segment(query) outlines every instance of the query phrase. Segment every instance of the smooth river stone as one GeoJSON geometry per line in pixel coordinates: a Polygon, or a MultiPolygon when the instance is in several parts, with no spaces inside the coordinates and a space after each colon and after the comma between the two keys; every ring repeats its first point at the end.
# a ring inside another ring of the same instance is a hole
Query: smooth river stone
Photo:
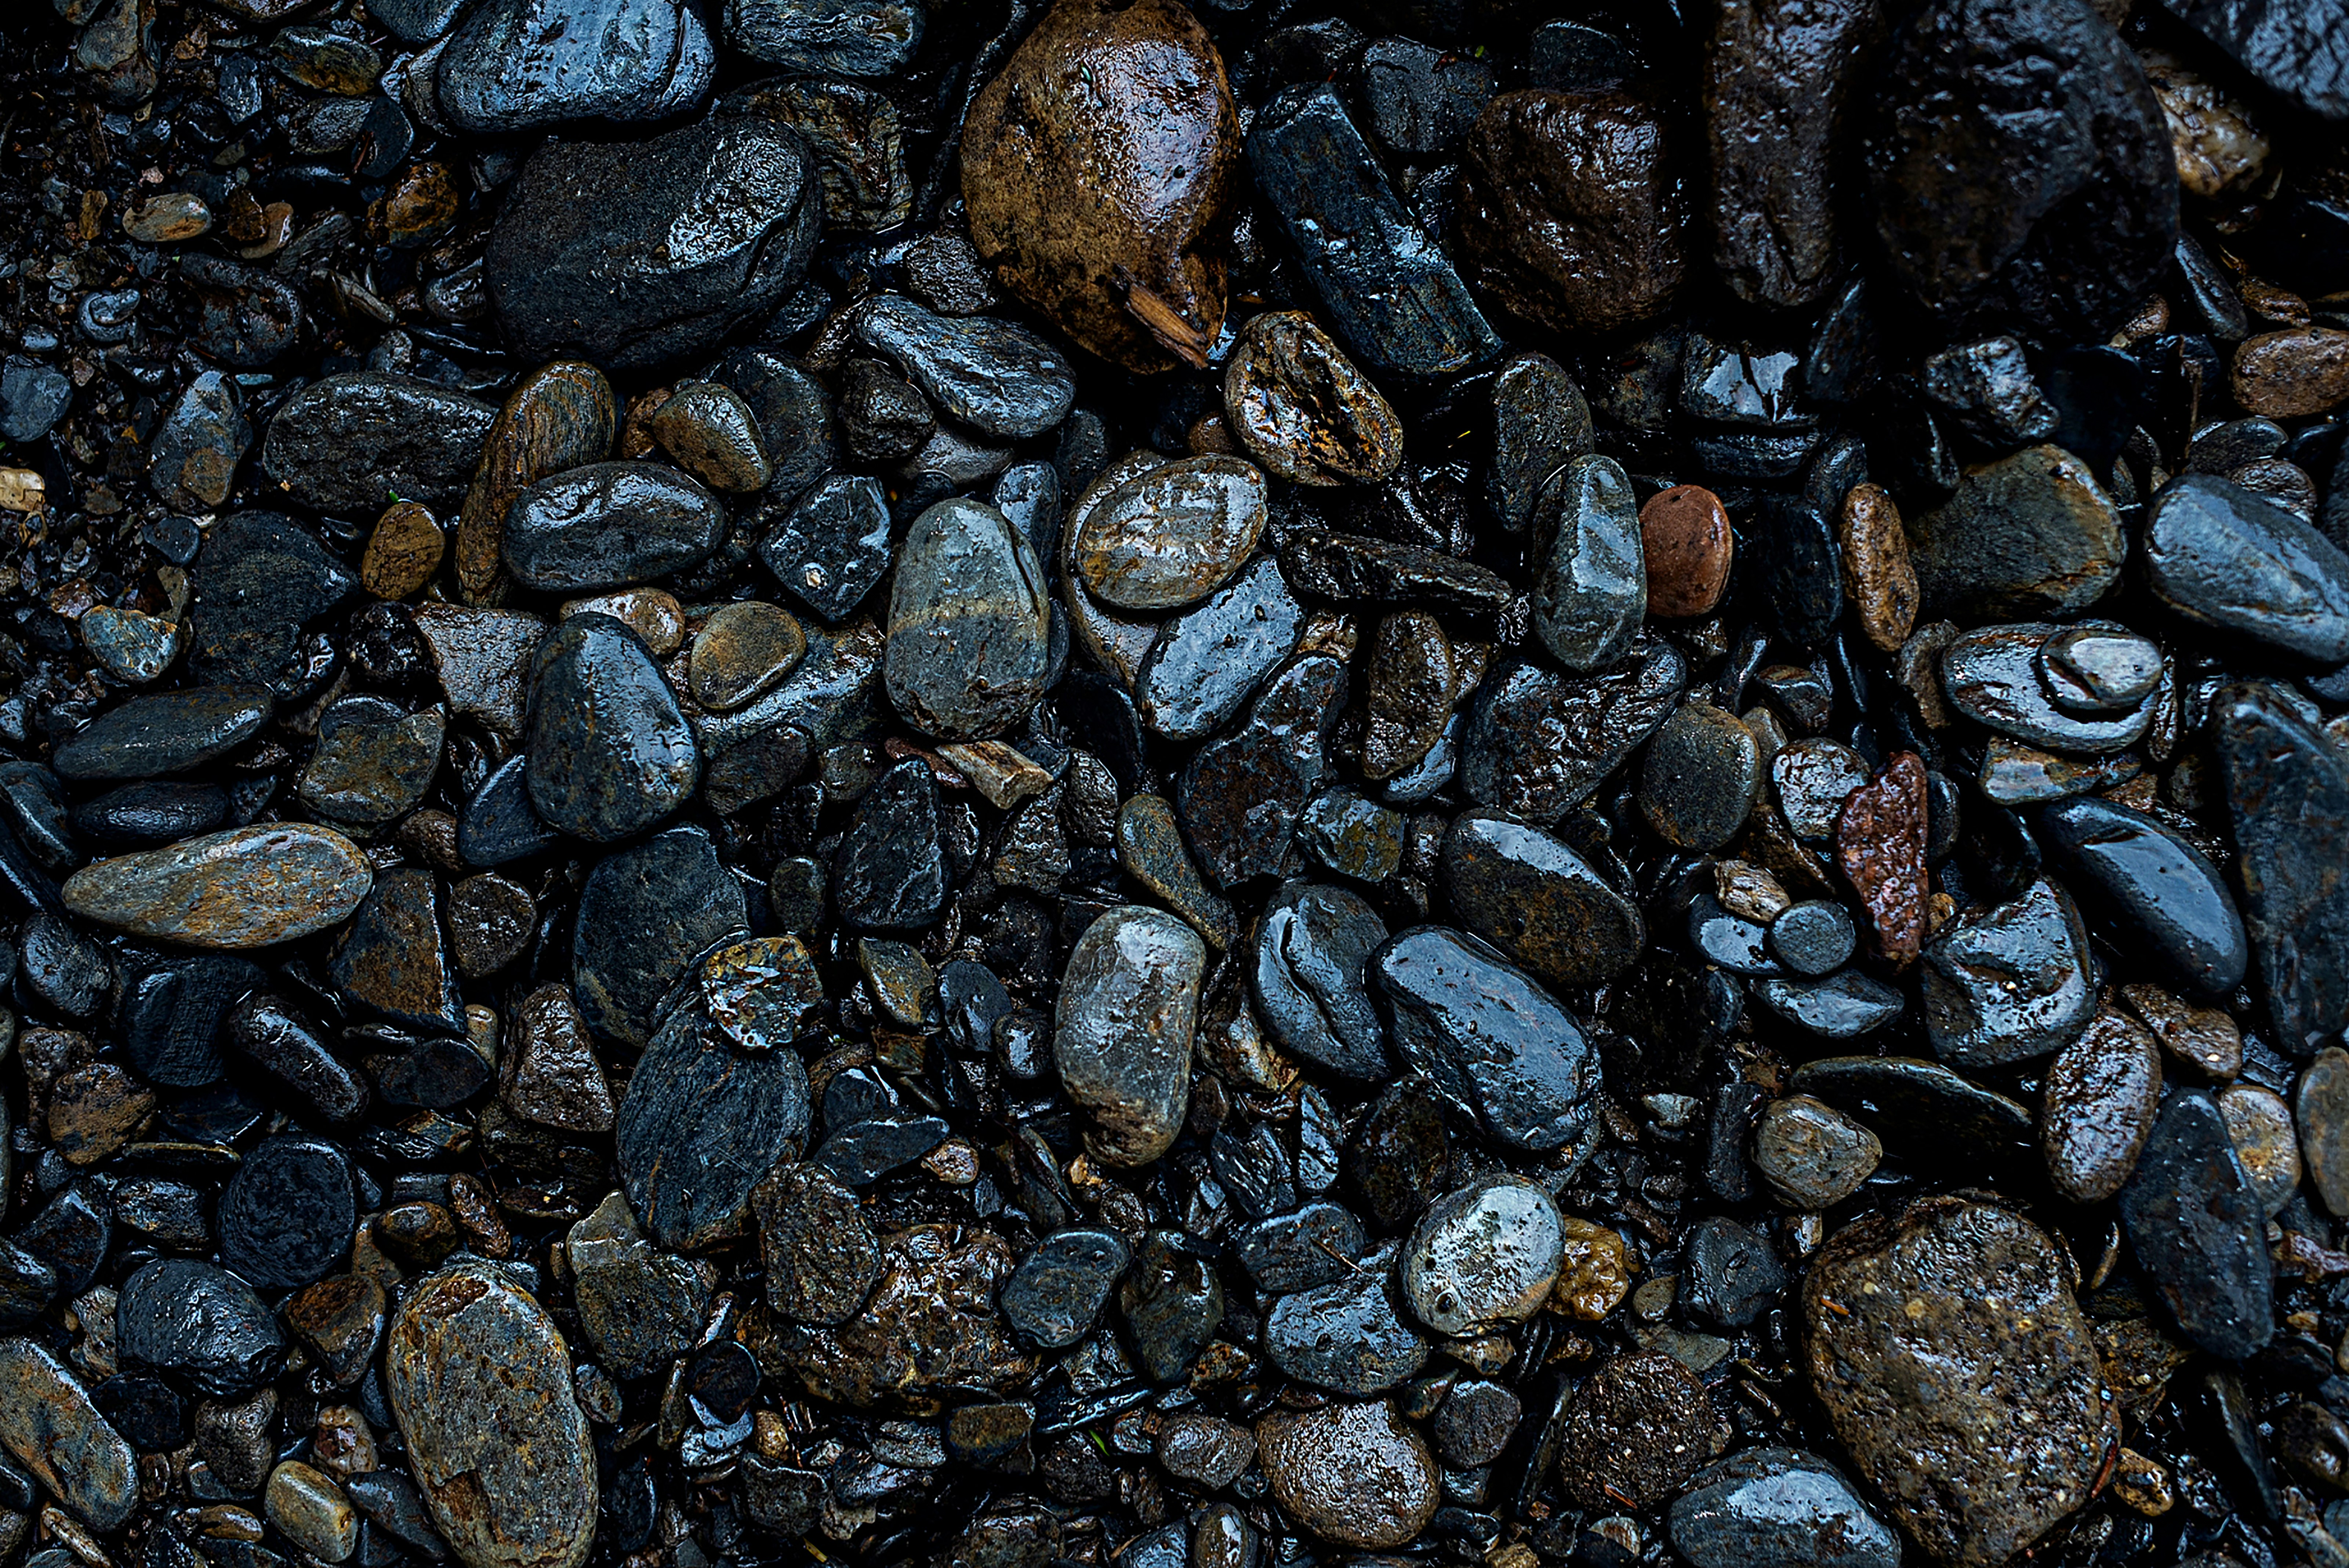
{"type": "Polygon", "coordinates": [[[1469,929],[1491,943],[1546,983],[1567,990],[1605,984],[1630,965],[1644,944],[1645,929],[1640,909],[1562,839],[1495,812],[1470,811],[1458,816],[1444,837],[1439,867],[1453,914],[1469,929]]]}
{"type": "Polygon", "coordinates": [[[2278,1046],[2294,1055],[2312,1054],[2339,1033],[2349,1020],[2349,768],[2338,746],[2271,691],[2261,684],[2223,687],[2212,705],[2217,750],[2238,857],[2233,869],[2257,977],[2278,1046]]]}
{"type": "Polygon", "coordinates": [[[1922,618],[1956,618],[1965,620],[2074,614],[2095,603],[2118,579],[2126,547],[2117,510],[2085,462],[2058,447],[2042,444],[1967,471],[1949,501],[1909,519],[1910,559],[1922,596],[1922,618]]]}
{"type": "Polygon", "coordinates": [[[2266,1345],[2275,1331],[2273,1268],[2265,1243],[2266,1210],[2234,1146],[2224,1114],[2208,1091],[2194,1087],[2173,1093],[2164,1104],[2131,1179],[2120,1194],[2120,1219],[2139,1267],[2161,1296],[2187,1339],[2217,1357],[2241,1362],[2266,1345]]]}
{"type": "Polygon", "coordinates": [[[300,823],[268,823],[201,836],[166,847],[93,863],[68,877],[62,893],[67,908],[88,920],[132,934],[212,949],[250,949],[292,940],[337,924],[352,913],[371,887],[374,875],[362,850],[333,830],[300,823]]]}
{"type": "Polygon", "coordinates": [[[1056,1014],[1055,1056],[1062,1085],[1088,1119],[1084,1145],[1097,1159],[1119,1167],[1143,1166],[1164,1154],[1182,1127],[1187,1103],[1193,1042],[1207,949],[1188,925],[1163,911],[1131,904],[1111,909],[1096,919],[1078,940],[1064,971],[1056,1014]]]}
{"type": "Polygon", "coordinates": [[[388,1329],[384,1359],[385,1390],[408,1449],[409,1464],[441,1537],[468,1568],[579,1568],[593,1544],[598,1502],[597,1468],[586,1418],[573,1391],[570,1352],[562,1334],[542,1305],[491,1262],[467,1257],[413,1287],[388,1329]]]}
{"type": "Polygon", "coordinates": [[[2154,977],[2208,999],[2226,997],[2240,983],[2249,964],[2249,945],[2241,920],[2219,869],[2181,836],[2151,816],[2100,798],[2076,797],[2053,803],[2037,814],[2038,836],[2109,940],[2125,951],[2149,963],[2154,977]]]}
{"type": "Polygon", "coordinates": [[[671,690],[642,642],[624,623],[603,614],[585,613],[564,618],[534,655],[528,747],[527,783],[531,804],[547,826],[595,843],[614,842],[643,830],[688,801],[698,782],[700,768],[694,736],[671,690]]]}
{"type": "Polygon", "coordinates": [[[1178,608],[1196,602],[1229,580],[1255,548],[1268,520],[1267,481],[1255,464],[1232,457],[1206,456],[1173,462],[1122,484],[1090,508],[1076,545],[1078,571],[1087,589],[1106,604],[1123,609],[1149,612],[1178,608]]]}
{"type": "Polygon", "coordinates": [[[140,1496],[135,1457],[131,1448],[98,1411],[79,1378],[49,1351],[28,1338],[0,1339],[0,1445],[88,1526],[109,1535],[127,1523],[140,1496]]]}
{"type": "Polygon", "coordinates": [[[539,481],[522,490],[503,520],[502,547],[505,565],[519,584],[535,591],[568,595],[588,594],[647,582],[701,564],[725,537],[729,521],[726,506],[716,495],[677,469],[645,461],[585,464],[539,481]]]}
{"type": "Polygon", "coordinates": [[[863,345],[892,359],[941,412],[980,434],[1010,442],[1030,439],[1057,427],[1073,403],[1076,389],[1072,367],[1058,350],[1029,328],[990,317],[940,317],[901,296],[884,296],[872,301],[856,317],[855,334],[863,345]]]}
{"type": "Polygon", "coordinates": [[[941,741],[968,741],[997,737],[1019,723],[1043,695],[1050,675],[1050,616],[1045,575],[1030,543],[1000,512],[979,502],[956,498],[932,505],[914,521],[900,548],[891,593],[884,680],[890,700],[909,722],[941,741]]]}
{"type": "Polygon", "coordinates": [[[2240,485],[2211,474],[2189,474],[2164,491],[2149,511],[2144,540],[2146,580],[2155,597],[2177,614],[2212,630],[2226,641],[2243,638],[2292,657],[2330,666],[2349,660],[2349,556],[2306,521],[2240,485]]]}
{"type": "Polygon", "coordinates": [[[1543,485],[1535,505],[1536,575],[1531,597],[1532,628],[1537,639],[1568,671],[1583,672],[1602,669],[1619,659],[1640,628],[1648,610],[1648,581],[1639,510],[1629,479],[1620,465],[1609,457],[1588,455],[1576,458],[1543,485]]]}
{"type": "Polygon", "coordinates": [[[262,687],[235,686],[199,688],[133,698],[110,710],[55,745],[52,763],[58,776],[78,781],[138,779],[199,767],[222,757],[261,731],[273,711],[272,694],[262,687]]]}

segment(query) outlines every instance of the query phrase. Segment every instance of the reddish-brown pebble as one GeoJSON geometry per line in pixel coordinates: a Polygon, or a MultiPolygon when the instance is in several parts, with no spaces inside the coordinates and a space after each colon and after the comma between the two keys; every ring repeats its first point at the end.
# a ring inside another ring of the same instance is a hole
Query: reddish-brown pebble
{"type": "Polygon", "coordinates": [[[1733,555],[1733,540],[1727,515],[1718,497],[1701,485],[1682,484],[1661,491],[1641,506],[1640,516],[1651,614],[1667,618],[1707,615],[1716,607],[1725,587],[1733,555]]]}
{"type": "Polygon", "coordinates": [[[1846,589],[1857,610],[1864,631],[1877,649],[1896,653],[1911,635],[1920,604],[1920,593],[1899,510],[1887,492],[1875,483],[1860,483],[1848,491],[1837,519],[1846,589]]]}
{"type": "Polygon", "coordinates": [[[1878,950],[1895,963],[1904,964],[1917,957],[1925,936],[1927,795],[1924,763],[1914,753],[1898,753],[1875,780],[1853,793],[1843,806],[1837,826],[1837,855],[1841,870],[1858,893],[1871,921],[1878,950]]]}
{"type": "Polygon", "coordinates": [[[404,599],[424,587],[442,560],[445,545],[443,533],[428,508],[418,503],[399,503],[379,516],[361,560],[361,581],[366,590],[376,597],[389,600],[404,599]]]}

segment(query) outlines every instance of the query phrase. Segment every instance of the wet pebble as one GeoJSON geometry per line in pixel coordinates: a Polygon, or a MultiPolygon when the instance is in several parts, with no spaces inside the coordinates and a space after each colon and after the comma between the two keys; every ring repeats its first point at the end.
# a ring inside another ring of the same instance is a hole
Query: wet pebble
{"type": "Polygon", "coordinates": [[[1128,905],[1101,914],[1079,940],[1062,976],[1053,1054],[1063,1087],[1087,1117],[1086,1144],[1098,1159],[1121,1167],[1145,1163],[1164,1153],[1179,1131],[1189,1092],[1189,1066],[1206,956],[1205,945],[1188,927],[1163,911],[1128,905]]]}
{"type": "Polygon", "coordinates": [[[1402,458],[1402,425],[1383,396],[1311,317],[1299,312],[1268,312],[1252,317],[1242,329],[1225,372],[1223,396],[1226,423],[1251,456],[1276,477],[1311,486],[1376,483],[1392,475],[1402,458]]]}
{"type": "Polygon", "coordinates": [[[701,759],[676,698],[639,639],[621,623],[603,614],[585,614],[567,618],[543,642],[533,657],[526,776],[531,806],[550,828],[592,842],[607,843],[629,836],[664,817],[688,799],[699,779],[701,759]]]}
{"type": "Polygon", "coordinates": [[[1434,1333],[1455,1338],[1473,1338],[1528,1317],[1545,1303],[1562,1263],[1564,1236],[1557,1203],[1540,1188],[1516,1179],[1491,1179],[1449,1194],[1433,1205],[1413,1231],[1401,1254],[1400,1282],[1403,1297],[1414,1316],[1434,1333]]]}
{"type": "Polygon", "coordinates": [[[1754,1166],[1780,1200],[1796,1209],[1826,1210],[1854,1195],[1874,1172],[1882,1157],[1882,1143],[1869,1128],[1824,1102],[1804,1094],[1771,1101],[1754,1129],[1752,1152],[1754,1166]]]}
{"type": "Polygon", "coordinates": [[[1389,1402],[1336,1403],[1309,1411],[1277,1411],[1257,1421],[1256,1438],[1268,1481],[1279,1503],[1316,1534],[1342,1546],[1373,1550],[1399,1545],[1414,1538],[1435,1512],[1438,1501],[1437,1477],[1433,1460],[1417,1432],[1400,1419],[1389,1402]]]}
{"type": "Polygon", "coordinates": [[[1603,1361],[1569,1397],[1562,1419],[1557,1462],[1562,1490],[1576,1507],[1651,1509],[1682,1489],[1690,1477],[1718,1452],[1726,1438],[1704,1386],[1680,1362],[1665,1353],[1619,1353],[1603,1361]]]}
{"type": "Polygon", "coordinates": [[[303,937],[337,924],[355,910],[372,884],[372,875],[359,848],[336,832],[307,825],[272,823],[199,836],[162,848],[97,862],[73,874],[62,889],[66,907],[85,919],[113,929],[199,947],[231,949],[261,948],[303,937]]]}

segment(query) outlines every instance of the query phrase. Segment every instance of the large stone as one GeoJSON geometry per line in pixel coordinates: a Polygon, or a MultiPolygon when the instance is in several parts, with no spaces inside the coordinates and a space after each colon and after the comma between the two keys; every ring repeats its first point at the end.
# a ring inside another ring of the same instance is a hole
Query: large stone
{"type": "Polygon", "coordinates": [[[732,328],[775,304],[802,281],[821,225],[822,191],[804,144],[789,130],[751,117],[719,117],[633,143],[549,142],[530,157],[504,200],[483,257],[483,275],[507,338],[528,361],[580,357],[615,370],[640,369],[709,348],[732,328]]]}
{"type": "Polygon", "coordinates": [[[1433,1516],[1438,1501],[1436,1467],[1422,1438],[1385,1401],[1362,1403],[1336,1402],[1304,1411],[1274,1410],[1257,1422],[1255,1433],[1265,1475],[1281,1506],[1318,1535],[1339,1545],[1373,1551],[1401,1545],[1413,1539],[1433,1516]]]}
{"type": "Polygon", "coordinates": [[[583,595],[647,582],[698,566],[722,543],[730,523],[726,507],[715,494],[676,469],[647,462],[593,462],[539,480],[519,493],[505,514],[502,535],[503,562],[521,587],[549,594],[583,595]]]}
{"type": "Polygon", "coordinates": [[[2349,1020],[2349,769],[2338,747],[2265,685],[2240,684],[2222,688],[2212,706],[2218,755],[2237,853],[2233,870],[2259,986],[2278,1046],[2293,1054],[2309,1054],[2337,1037],[2349,1020]]]}
{"type": "Polygon", "coordinates": [[[2046,1236],[2020,1215],[1975,1201],[1926,1199],[1899,1216],[1872,1215],[1831,1236],[1802,1284],[1810,1380],[1833,1428],[1862,1475],[1883,1494],[1897,1518],[1936,1559],[1959,1568],[1995,1568],[2090,1501],[2118,1429],[2090,1326],[2070,1292],[2068,1269],[2046,1236]]]}
{"type": "Polygon", "coordinates": [[[2238,1150],[2219,1102],[2202,1088],[2174,1091],[2163,1106],[2133,1175],[2120,1195],[2119,1214],[2136,1260],[2187,1339],[2214,1355],[2231,1361],[2244,1361],[2266,1345],[2275,1332],[2273,1269],[2265,1244],[2267,1210],[2238,1150]]]}
{"type": "Polygon", "coordinates": [[[440,505],[463,495],[497,412],[490,405],[454,389],[397,375],[365,370],[326,377],[299,389],[281,406],[272,420],[264,444],[264,466],[295,501],[315,509],[370,517],[400,500],[440,505]]]}
{"type": "Polygon", "coordinates": [[[267,823],[197,836],[166,847],[96,862],[73,874],[62,888],[66,906],[83,918],[121,931],[205,948],[247,950],[295,940],[337,924],[352,913],[373,883],[367,857],[342,835],[312,825],[267,823]]]}
{"type": "Polygon", "coordinates": [[[473,9],[440,51],[435,79],[441,111],[461,130],[497,135],[590,118],[628,122],[659,120],[692,109],[708,91],[716,69],[716,50],[698,8],[683,0],[492,0],[473,9]]]}
{"type": "Polygon", "coordinates": [[[469,1257],[413,1286],[390,1325],[384,1355],[385,1391],[407,1447],[409,1464],[440,1534],[467,1568],[580,1568],[593,1544],[598,1501],[597,1468],[586,1418],[573,1391],[569,1347],[543,1306],[492,1263],[469,1257]]]}
{"type": "Polygon", "coordinates": [[[1439,869],[1454,917],[1547,984],[1570,990],[1605,984],[1631,964],[1645,943],[1645,925],[1639,908],[1561,838],[1495,812],[1471,811],[1457,816],[1444,838],[1439,869]]]}
{"type": "Polygon", "coordinates": [[[0,1446],[88,1526],[108,1535],[122,1528],[140,1500],[136,1457],[131,1448],[99,1412],[79,1377],[50,1351],[28,1338],[0,1339],[0,1446]]]}
{"type": "Polygon", "coordinates": [[[1087,1116],[1086,1147],[1099,1159],[1116,1166],[1145,1165],[1165,1152],[1180,1130],[1188,1099],[1193,1039],[1207,950],[1195,931],[1170,914],[1139,906],[1122,906],[1099,916],[1080,938],[1063,973],[1057,1011],[1054,1054],[1063,1087],[1087,1116]]]}
{"type": "Polygon", "coordinates": [[[540,646],[533,659],[527,779],[531,805],[548,827],[595,843],[612,843],[649,827],[689,799],[700,777],[700,759],[692,732],[667,683],[638,637],[621,621],[596,612],[568,617],[540,646]]]}
{"type": "Polygon", "coordinates": [[[2225,638],[2242,638],[2295,659],[2329,666],[2349,661],[2349,556],[2307,521],[2240,485],[2212,474],[2192,472],[2163,490],[2150,511],[2144,540],[2146,577],[2155,597],[2172,611],[2225,638]]]}
{"type": "Polygon", "coordinates": [[[2266,86],[2317,115],[2334,121],[2349,119],[2349,43],[2344,43],[2338,17],[2323,0],[2163,0],[2164,7],[2214,43],[2266,86]]]}
{"type": "Polygon", "coordinates": [[[608,855],[591,870],[580,893],[572,932],[573,983],[582,1017],[598,1038],[640,1046],[651,1037],[663,1000],[699,958],[749,928],[741,884],[724,867],[708,835],[697,827],[680,827],[656,835],[608,855]]]}
{"type": "Polygon", "coordinates": [[[1910,558],[1923,597],[1922,617],[1972,619],[2073,614],[2095,603],[2117,581],[2125,548],[2117,512],[2086,464],[2060,448],[2043,444],[1966,471],[1955,493],[1940,506],[1909,519],[1910,558]]]}

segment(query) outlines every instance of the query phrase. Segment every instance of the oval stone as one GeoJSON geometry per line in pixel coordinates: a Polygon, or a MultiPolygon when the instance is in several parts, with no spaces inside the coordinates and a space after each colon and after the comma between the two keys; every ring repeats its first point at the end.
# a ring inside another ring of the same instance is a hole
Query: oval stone
{"type": "Polygon", "coordinates": [[[1267,483],[1255,464],[1233,457],[1206,456],[1171,463],[1121,484],[1090,508],[1076,544],[1078,569],[1086,587],[1104,603],[1124,609],[1156,612],[1193,604],[1229,580],[1262,536],[1268,516],[1267,483]]]}
{"type": "Polygon", "coordinates": [[[67,909],[88,919],[129,933],[212,949],[250,949],[292,940],[337,924],[352,913],[373,884],[372,870],[358,846],[330,829],[302,823],[267,823],[202,836],[163,848],[98,861],[72,875],[62,890],[67,909]]]}
{"type": "Polygon", "coordinates": [[[596,1465],[585,1417],[572,1389],[570,1355],[564,1337],[539,1303],[489,1262],[466,1258],[416,1286],[390,1326],[385,1352],[385,1388],[409,1450],[409,1466],[441,1536],[468,1568],[579,1568],[593,1542],[598,1499],[596,1465]]]}
{"type": "Polygon", "coordinates": [[[2127,1183],[2150,1136],[2158,1105],[2162,1079],[2159,1054],[2151,1033],[2128,1016],[2108,1008],[2102,1011],[2081,1035],[2057,1054],[2047,1073],[2040,1136],[2052,1185],[2066,1201],[2085,1204],[2109,1198],[2127,1183]]]}
{"type": "Polygon", "coordinates": [[[1187,1106],[1192,1046],[1206,952],[1204,942],[1181,919],[1159,910],[1131,905],[1111,909],[1095,919],[1078,940],[1064,971],[1056,1017],[1055,1054],[1061,1082],[1072,1100],[1088,1115],[1085,1146],[1096,1158],[1115,1166],[1139,1166],[1155,1159],[1171,1147],[1187,1106]]]}
{"type": "Polygon", "coordinates": [[[208,687],[137,697],[112,709],[57,744],[53,756],[54,771],[63,778],[79,781],[137,779],[195,768],[222,757],[256,734],[268,721],[273,706],[271,692],[261,687],[208,687]]]}
{"type": "Polygon", "coordinates": [[[1226,421],[1250,453],[1276,476],[1314,487],[1379,482],[1392,474],[1401,463],[1404,437],[1403,425],[1377,387],[1352,363],[1313,319],[1300,312],[1268,312],[1248,321],[1228,361],[1223,386],[1226,421]]]}
{"type": "Polygon", "coordinates": [[[2076,797],[2053,803],[2038,814],[2039,836],[2067,872],[2107,938],[2152,964],[2155,976],[2207,998],[2224,997],[2242,981],[2251,953],[2241,919],[2217,867],[2184,838],[2151,816],[2103,799],[2076,797]]]}
{"type": "Polygon", "coordinates": [[[1043,694],[1050,674],[1050,618],[1045,576],[1030,543],[1000,512],[979,502],[956,499],[937,503],[915,520],[900,549],[891,596],[883,680],[891,701],[908,722],[940,740],[967,741],[999,736],[1022,720],[1043,694]]]}
{"type": "Polygon", "coordinates": [[[1497,1176],[1453,1192],[1434,1204],[1413,1230],[1402,1253],[1401,1275],[1405,1302],[1417,1320],[1437,1334],[1464,1338],[1492,1332],[1528,1318],[1547,1298],[1563,1260],[1564,1223],[1551,1195],[1529,1180],[1497,1176]]]}
{"type": "Polygon", "coordinates": [[[1439,866],[1453,913],[1463,924],[1549,984],[1569,989],[1603,984],[1629,967],[1645,943],[1644,923],[1638,906],[1609,884],[1566,841],[1497,813],[1471,811],[1455,819],[1444,840],[1439,866]]]}
{"type": "Polygon", "coordinates": [[[537,482],[522,490],[503,521],[502,549],[507,567],[521,585],[543,593],[583,594],[639,584],[700,564],[725,535],[729,514],[719,498],[681,472],[649,462],[590,463],[537,482]]]}
{"type": "Polygon", "coordinates": [[[126,1524],[139,1501],[139,1482],[133,1449],[98,1411],[80,1380],[49,1351],[28,1338],[0,1339],[0,1446],[93,1530],[110,1534],[126,1524]]]}

